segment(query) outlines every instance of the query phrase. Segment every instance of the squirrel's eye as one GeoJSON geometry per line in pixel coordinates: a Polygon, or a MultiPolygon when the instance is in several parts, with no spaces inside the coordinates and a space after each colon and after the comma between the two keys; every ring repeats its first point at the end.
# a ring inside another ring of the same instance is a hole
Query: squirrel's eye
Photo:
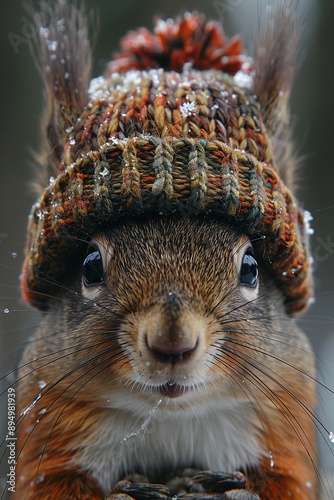
{"type": "Polygon", "coordinates": [[[243,257],[240,271],[240,275],[239,279],[241,284],[249,287],[256,288],[258,281],[258,264],[255,258],[250,252],[246,252],[243,257]]]}
{"type": "Polygon", "coordinates": [[[91,286],[100,284],[104,282],[103,263],[102,258],[100,253],[97,249],[88,254],[85,259],[83,263],[82,274],[83,272],[83,279],[84,285],[88,287],[91,286]]]}

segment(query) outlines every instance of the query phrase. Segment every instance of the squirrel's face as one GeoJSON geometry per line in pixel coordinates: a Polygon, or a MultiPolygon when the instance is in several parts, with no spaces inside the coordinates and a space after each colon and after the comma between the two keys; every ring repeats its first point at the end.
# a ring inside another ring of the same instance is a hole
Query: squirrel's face
{"type": "MultiPolygon", "coordinates": [[[[110,400],[118,407],[137,409],[132,400],[151,402],[161,398],[170,409],[218,401],[222,404],[238,398],[249,398],[254,391],[253,366],[265,363],[268,374],[273,361],[267,354],[272,347],[279,356],[280,349],[286,350],[286,343],[298,342],[298,332],[293,336],[288,333],[293,322],[285,315],[281,295],[258,263],[252,243],[248,237],[231,225],[208,217],[183,218],[175,216],[157,216],[142,218],[128,219],[95,235],[88,247],[86,256],[78,269],[77,294],[69,294],[69,304],[63,312],[68,335],[61,338],[73,351],[73,344],[81,347],[71,355],[78,358],[74,376],[78,379],[83,370],[85,383],[80,391],[99,398],[99,404],[108,406],[110,400]],[[283,344],[278,341],[283,332],[286,338],[283,344]]],[[[270,377],[264,382],[270,387],[270,377]]],[[[284,364],[279,368],[284,372],[284,364]]]]}

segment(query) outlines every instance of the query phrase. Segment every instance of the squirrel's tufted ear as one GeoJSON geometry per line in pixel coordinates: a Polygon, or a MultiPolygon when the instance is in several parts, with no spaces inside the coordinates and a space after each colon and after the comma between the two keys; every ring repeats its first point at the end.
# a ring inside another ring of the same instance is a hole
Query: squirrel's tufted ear
{"type": "Polygon", "coordinates": [[[87,18],[85,10],[77,7],[76,2],[70,6],[63,0],[58,0],[52,8],[47,2],[41,3],[41,11],[33,16],[36,26],[37,42],[33,47],[35,54],[38,68],[44,81],[47,101],[46,111],[42,126],[42,151],[38,158],[42,168],[37,184],[37,189],[42,192],[48,184],[50,176],[57,176],[59,165],[63,151],[63,140],[65,135],[75,123],[83,108],[87,103],[88,88],[91,76],[91,50],[87,18]]]}
{"type": "Polygon", "coordinates": [[[299,40],[302,28],[298,15],[298,0],[280,0],[276,2],[270,1],[268,9],[266,29],[261,33],[253,50],[254,68],[254,83],[253,91],[257,96],[262,106],[264,114],[264,121],[272,140],[275,158],[280,175],[287,186],[291,188],[294,180],[294,174],[297,161],[295,156],[290,138],[291,133],[290,126],[289,99],[294,78],[298,64],[297,60],[299,40]]]}

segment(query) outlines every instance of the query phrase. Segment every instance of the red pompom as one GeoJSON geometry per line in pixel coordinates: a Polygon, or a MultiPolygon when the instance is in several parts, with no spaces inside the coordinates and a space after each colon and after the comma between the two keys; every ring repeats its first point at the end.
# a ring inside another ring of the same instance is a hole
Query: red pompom
{"type": "Polygon", "coordinates": [[[166,21],[156,18],[154,34],[143,28],[130,32],[122,39],[121,44],[123,51],[115,56],[114,60],[108,66],[107,77],[116,72],[123,73],[132,69],[144,70],[154,68],[161,68],[181,72],[185,63],[190,62],[193,68],[202,70],[209,69],[217,69],[225,72],[233,76],[247,59],[242,53],[242,43],[240,37],[235,37],[229,41],[224,35],[223,29],[220,23],[211,21],[206,23],[205,17],[196,12],[192,12],[166,21]]]}

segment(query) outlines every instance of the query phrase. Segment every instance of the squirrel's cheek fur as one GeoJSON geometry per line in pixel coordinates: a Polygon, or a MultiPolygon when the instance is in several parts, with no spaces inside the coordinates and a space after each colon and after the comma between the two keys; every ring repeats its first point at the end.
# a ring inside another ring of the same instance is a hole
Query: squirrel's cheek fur
{"type": "MultiPolygon", "coordinates": [[[[115,499],[131,486],[130,482],[115,484],[130,474],[142,474],[148,483],[126,497],[137,498],[188,468],[207,472],[198,492],[222,493],[221,480],[208,487],[216,473],[238,473],[243,496],[228,497],[255,500],[317,500],[314,430],[315,378],[313,354],[306,338],[296,325],[292,315],[305,309],[312,295],[312,277],[308,243],[308,218],[292,193],[294,156],[290,142],[288,100],[291,87],[298,32],[294,0],[277,2],[252,60],[243,55],[240,37],[228,41],[219,23],[207,21],[197,12],[157,23],[153,34],[144,29],[131,33],[122,41],[122,50],[109,65],[104,76],[91,81],[91,52],[85,12],[58,0],[51,20],[39,18],[40,67],[45,81],[47,103],[41,173],[38,184],[39,198],[30,215],[22,287],[25,299],[44,312],[42,321],[24,354],[19,376],[18,402],[21,415],[18,430],[17,498],[28,500],[115,499]]],[[[181,492],[166,488],[159,491],[164,499],[181,492]]]]}

